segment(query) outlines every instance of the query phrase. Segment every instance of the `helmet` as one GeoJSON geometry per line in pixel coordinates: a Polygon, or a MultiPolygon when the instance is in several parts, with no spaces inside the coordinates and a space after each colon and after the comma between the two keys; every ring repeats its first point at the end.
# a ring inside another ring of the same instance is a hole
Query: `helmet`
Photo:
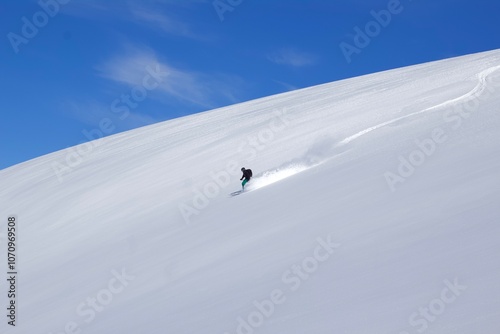
{"type": "Polygon", "coordinates": [[[246,169],[243,167],[242,166],[241,171],[244,171],[246,169]]]}

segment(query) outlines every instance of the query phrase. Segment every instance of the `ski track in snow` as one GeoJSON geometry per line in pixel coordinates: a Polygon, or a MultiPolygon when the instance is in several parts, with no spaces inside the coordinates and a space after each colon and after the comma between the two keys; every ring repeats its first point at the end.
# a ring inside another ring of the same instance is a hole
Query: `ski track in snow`
{"type": "Polygon", "coordinates": [[[254,178],[253,182],[248,184],[248,190],[251,191],[256,190],[269,185],[280,181],[294,175],[306,170],[319,164],[320,163],[314,163],[310,165],[304,164],[291,164],[288,166],[264,172],[258,175],[254,178]]]}
{"type": "MultiPolygon", "coordinates": [[[[488,76],[500,69],[500,65],[494,66],[482,71],[477,75],[478,83],[472,90],[463,95],[428,108],[399,117],[393,119],[365,129],[340,141],[337,145],[337,147],[343,146],[362,136],[380,128],[390,125],[417,115],[447,107],[472,99],[477,98],[484,92],[488,85],[487,80],[488,76]]],[[[255,176],[252,183],[248,186],[248,190],[256,190],[264,187],[319,165],[331,158],[323,157],[312,161],[288,162],[279,167],[264,172],[255,176]]]]}
{"type": "Polygon", "coordinates": [[[417,112],[412,113],[407,115],[390,120],[368,128],[357,133],[342,140],[338,145],[345,145],[358,138],[377,129],[423,113],[436,110],[453,105],[466,100],[476,98],[480,96],[484,91],[487,87],[487,77],[495,72],[500,69],[500,65],[489,68],[483,71],[478,74],[478,78],[479,82],[471,91],[459,97],[444,102],[417,112]]]}
{"type": "MultiPolygon", "coordinates": [[[[363,130],[340,141],[337,147],[345,145],[360,137],[380,128],[390,125],[417,115],[451,106],[471,99],[477,98],[484,92],[487,87],[487,77],[500,69],[500,65],[484,70],[477,74],[478,84],[470,91],[463,95],[428,108],[378,124],[363,130]]],[[[330,159],[327,158],[322,161],[316,161],[313,163],[290,163],[289,165],[270,171],[265,172],[264,174],[256,177],[252,190],[256,190],[278,181],[289,177],[313,167],[314,167],[330,159]]]]}

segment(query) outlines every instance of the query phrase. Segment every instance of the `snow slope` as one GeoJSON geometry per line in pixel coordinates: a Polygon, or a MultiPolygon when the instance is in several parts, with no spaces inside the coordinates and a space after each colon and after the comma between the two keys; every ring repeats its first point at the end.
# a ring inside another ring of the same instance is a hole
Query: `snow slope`
{"type": "Polygon", "coordinates": [[[6,277],[6,216],[18,215],[18,302],[16,328],[7,325],[7,280],[0,280],[2,310],[1,333],[263,333],[455,333],[498,334],[500,327],[500,54],[498,50],[359,77],[256,100],[117,134],[88,144],[44,156],[0,171],[1,226],[0,231],[0,266],[6,277]],[[249,183],[250,191],[231,198],[230,193],[239,189],[240,166],[251,167],[257,177],[249,183]]]}

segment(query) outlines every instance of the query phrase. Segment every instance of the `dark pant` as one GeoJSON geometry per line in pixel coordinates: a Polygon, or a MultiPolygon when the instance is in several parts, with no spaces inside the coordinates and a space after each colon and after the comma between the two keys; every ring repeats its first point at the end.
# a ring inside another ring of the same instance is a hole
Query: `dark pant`
{"type": "Polygon", "coordinates": [[[250,179],[247,179],[245,178],[242,183],[242,187],[243,189],[246,184],[250,179]]]}

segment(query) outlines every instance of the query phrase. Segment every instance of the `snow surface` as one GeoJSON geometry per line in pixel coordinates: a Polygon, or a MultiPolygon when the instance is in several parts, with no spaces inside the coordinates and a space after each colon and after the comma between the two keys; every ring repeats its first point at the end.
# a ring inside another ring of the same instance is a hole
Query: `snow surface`
{"type": "Polygon", "coordinates": [[[498,50],[359,77],[264,98],[121,133],[82,146],[57,152],[0,171],[2,222],[0,229],[0,265],[6,277],[6,216],[18,215],[18,303],[16,328],[7,325],[7,280],[0,282],[1,333],[247,333],[385,333],[500,333],[500,51],[498,50]],[[249,191],[231,198],[230,193],[240,189],[240,166],[251,168],[255,177],[248,185],[249,191]],[[57,175],[53,166],[67,165],[68,160],[74,166],[57,175]]]}

